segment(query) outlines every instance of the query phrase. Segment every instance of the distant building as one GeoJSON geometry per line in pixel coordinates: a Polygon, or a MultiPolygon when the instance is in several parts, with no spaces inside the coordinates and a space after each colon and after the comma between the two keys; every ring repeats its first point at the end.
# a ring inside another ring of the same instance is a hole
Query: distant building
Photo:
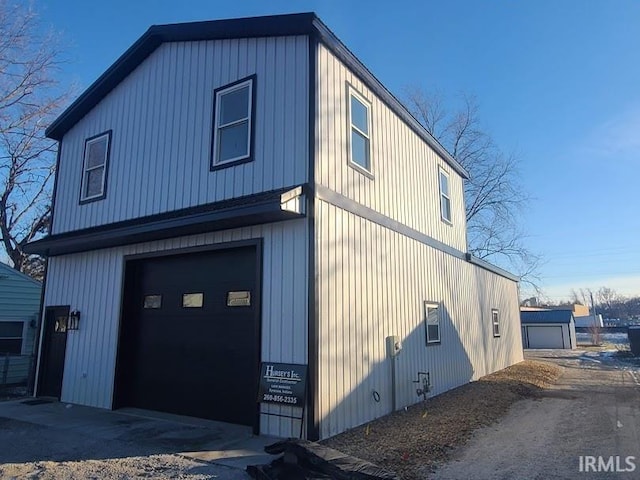
{"type": "Polygon", "coordinates": [[[521,322],[522,328],[523,348],[534,349],[571,349],[576,348],[576,337],[574,316],[572,310],[565,310],[560,309],[556,310],[521,311],[521,322]]]}
{"type": "Polygon", "coordinates": [[[604,325],[602,315],[598,314],[597,315],[575,316],[575,327],[603,327],[604,325]]]}

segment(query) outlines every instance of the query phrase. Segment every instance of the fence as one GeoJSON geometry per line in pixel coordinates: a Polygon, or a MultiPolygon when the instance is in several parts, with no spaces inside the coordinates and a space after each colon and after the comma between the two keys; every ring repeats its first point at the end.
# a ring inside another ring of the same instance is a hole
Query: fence
{"type": "Polygon", "coordinates": [[[0,354],[0,387],[13,386],[31,386],[35,368],[34,355],[16,355],[8,354],[0,354]]]}

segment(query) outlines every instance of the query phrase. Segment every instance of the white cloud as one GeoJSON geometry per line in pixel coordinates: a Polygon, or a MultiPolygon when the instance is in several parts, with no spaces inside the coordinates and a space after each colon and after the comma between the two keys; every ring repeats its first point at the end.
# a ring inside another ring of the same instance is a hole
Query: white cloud
{"type": "Polygon", "coordinates": [[[640,114],[640,107],[636,107],[628,110],[600,124],[589,134],[584,143],[580,148],[586,154],[602,157],[608,157],[615,156],[619,158],[627,158],[640,153],[640,114]]]}

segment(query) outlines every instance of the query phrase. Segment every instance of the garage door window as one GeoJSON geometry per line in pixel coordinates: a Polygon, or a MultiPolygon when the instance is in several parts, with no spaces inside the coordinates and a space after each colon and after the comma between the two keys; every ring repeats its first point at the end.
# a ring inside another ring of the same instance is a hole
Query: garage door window
{"type": "Polygon", "coordinates": [[[0,322],[0,354],[12,354],[21,355],[22,343],[23,322],[0,322]]]}
{"type": "Polygon", "coordinates": [[[183,308],[203,308],[203,293],[185,293],[183,295],[182,304],[183,308]]]}
{"type": "Polygon", "coordinates": [[[143,308],[146,309],[160,309],[162,305],[162,297],[161,295],[157,295],[153,294],[155,295],[146,295],[144,298],[143,308]]]}
{"type": "Polygon", "coordinates": [[[492,314],[493,332],[493,336],[496,337],[500,337],[499,313],[500,312],[496,309],[492,309],[492,314]]]}

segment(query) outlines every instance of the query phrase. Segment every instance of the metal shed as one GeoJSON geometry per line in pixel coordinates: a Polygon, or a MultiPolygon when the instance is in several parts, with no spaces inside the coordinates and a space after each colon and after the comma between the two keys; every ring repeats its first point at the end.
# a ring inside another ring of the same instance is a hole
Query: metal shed
{"type": "Polygon", "coordinates": [[[540,311],[522,311],[520,314],[521,318],[523,347],[531,349],[571,349],[576,348],[575,322],[573,314],[570,310],[542,310],[540,311]]]}

